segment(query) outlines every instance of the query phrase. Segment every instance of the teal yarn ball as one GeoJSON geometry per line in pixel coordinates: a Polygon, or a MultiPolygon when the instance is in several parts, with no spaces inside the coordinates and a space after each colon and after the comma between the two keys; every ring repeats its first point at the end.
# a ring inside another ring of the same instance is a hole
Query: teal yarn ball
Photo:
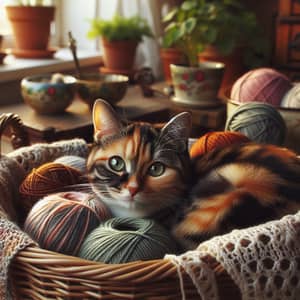
{"type": "Polygon", "coordinates": [[[70,255],[77,255],[78,252],[86,236],[102,222],[110,218],[111,216],[110,212],[102,202],[94,196],[87,193],[77,192],[64,192],[48,195],[37,202],[30,211],[24,223],[24,231],[34,240],[38,243],[41,248],[58,252],[70,255]]]}
{"type": "Polygon", "coordinates": [[[251,140],[258,143],[272,144],[281,146],[284,142],[286,133],[286,126],[285,122],[283,118],[276,108],[269,104],[256,102],[251,102],[240,105],[226,121],[225,130],[232,131],[237,131],[242,133],[248,137],[251,140]]]}
{"type": "Polygon", "coordinates": [[[177,249],[176,243],[167,230],[152,220],[136,218],[118,218],[113,218],[103,223],[89,234],[83,243],[79,253],[79,257],[89,260],[112,264],[125,263],[134,261],[145,260],[159,259],[163,258],[166,253],[175,253],[177,249]]]}

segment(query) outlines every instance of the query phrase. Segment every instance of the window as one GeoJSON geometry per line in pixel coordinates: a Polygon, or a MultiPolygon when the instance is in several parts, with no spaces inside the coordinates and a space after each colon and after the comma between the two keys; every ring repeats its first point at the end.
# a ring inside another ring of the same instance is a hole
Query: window
{"type": "Polygon", "coordinates": [[[1,35],[6,38],[4,40],[3,38],[3,43],[2,47],[5,48],[9,47],[12,45],[11,30],[9,23],[7,19],[4,7],[6,1],[4,0],[0,0],[0,35],[1,35]]]}

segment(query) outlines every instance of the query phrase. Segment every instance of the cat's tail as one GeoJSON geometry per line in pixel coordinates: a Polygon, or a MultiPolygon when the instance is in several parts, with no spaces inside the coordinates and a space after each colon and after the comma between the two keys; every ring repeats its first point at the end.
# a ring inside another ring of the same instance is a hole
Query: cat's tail
{"type": "Polygon", "coordinates": [[[226,233],[235,228],[243,228],[262,223],[296,211],[300,208],[300,203],[286,200],[286,189],[293,189],[293,193],[300,195],[300,187],[296,183],[294,186],[279,175],[263,167],[247,163],[241,164],[233,163],[222,166],[210,173],[197,183],[192,193],[192,204],[186,212],[182,221],[178,223],[174,230],[174,234],[183,244],[189,248],[194,248],[201,242],[213,236],[226,233]]]}

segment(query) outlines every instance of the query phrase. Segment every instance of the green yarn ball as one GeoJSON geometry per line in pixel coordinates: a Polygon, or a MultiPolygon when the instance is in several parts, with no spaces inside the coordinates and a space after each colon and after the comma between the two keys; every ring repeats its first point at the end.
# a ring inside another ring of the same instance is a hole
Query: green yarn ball
{"type": "Polygon", "coordinates": [[[272,144],[281,146],[284,142],[286,133],[286,125],[284,120],[280,113],[272,105],[264,103],[254,102],[251,102],[240,105],[226,121],[225,130],[231,131],[235,131],[240,132],[246,136],[251,140],[258,143],[272,144]]]}
{"type": "Polygon", "coordinates": [[[143,260],[162,259],[166,253],[175,253],[177,249],[176,243],[171,237],[169,232],[161,226],[156,223],[152,220],[131,218],[113,218],[103,223],[91,232],[84,241],[79,252],[79,257],[89,260],[115,264],[143,260]]]}

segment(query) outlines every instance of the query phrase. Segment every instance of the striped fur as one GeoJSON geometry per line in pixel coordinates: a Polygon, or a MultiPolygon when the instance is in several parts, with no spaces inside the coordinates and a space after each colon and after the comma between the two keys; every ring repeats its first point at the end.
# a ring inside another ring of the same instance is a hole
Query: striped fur
{"type": "Polygon", "coordinates": [[[122,128],[117,117],[108,109],[100,107],[104,105],[101,101],[98,108],[94,110],[94,118],[96,142],[89,155],[87,166],[90,181],[95,191],[111,209],[114,215],[120,216],[143,217],[153,215],[177,204],[178,199],[182,198],[186,193],[188,179],[186,175],[189,167],[186,126],[183,125],[190,120],[188,114],[183,114],[170,122],[160,131],[145,123],[135,123],[122,128]],[[162,175],[157,177],[149,176],[149,168],[156,163],[163,163],[165,170],[162,175]],[[109,164],[109,160],[113,157],[121,158],[126,167],[120,171],[113,170],[109,164]],[[106,125],[100,121],[101,127],[97,128],[97,118],[100,112],[104,114],[109,128],[102,127],[106,125]]]}
{"type": "Polygon", "coordinates": [[[191,190],[191,205],[187,208],[183,218],[175,227],[174,234],[187,248],[193,248],[201,242],[213,236],[225,233],[236,228],[242,228],[265,222],[274,219],[279,218],[288,213],[294,213],[300,209],[300,161],[292,151],[271,145],[247,144],[243,145],[235,145],[213,151],[194,160],[196,182],[191,190]]]}
{"type": "Polygon", "coordinates": [[[270,145],[253,144],[235,145],[209,152],[190,161],[187,146],[190,124],[190,116],[186,113],[175,116],[160,131],[145,123],[136,123],[123,127],[118,118],[104,101],[96,102],[93,113],[95,129],[95,143],[90,152],[87,168],[90,181],[94,190],[111,209],[115,216],[152,217],[169,222],[168,217],[172,217],[175,224],[172,232],[185,248],[193,248],[201,242],[213,236],[225,233],[236,228],[243,228],[278,218],[288,213],[293,213],[300,208],[300,162],[295,153],[285,149],[270,145]],[[166,169],[160,176],[154,177],[149,175],[149,168],[156,163],[162,163],[166,169]],[[112,170],[109,162],[112,157],[121,158],[125,166],[121,171],[112,170]]]}

